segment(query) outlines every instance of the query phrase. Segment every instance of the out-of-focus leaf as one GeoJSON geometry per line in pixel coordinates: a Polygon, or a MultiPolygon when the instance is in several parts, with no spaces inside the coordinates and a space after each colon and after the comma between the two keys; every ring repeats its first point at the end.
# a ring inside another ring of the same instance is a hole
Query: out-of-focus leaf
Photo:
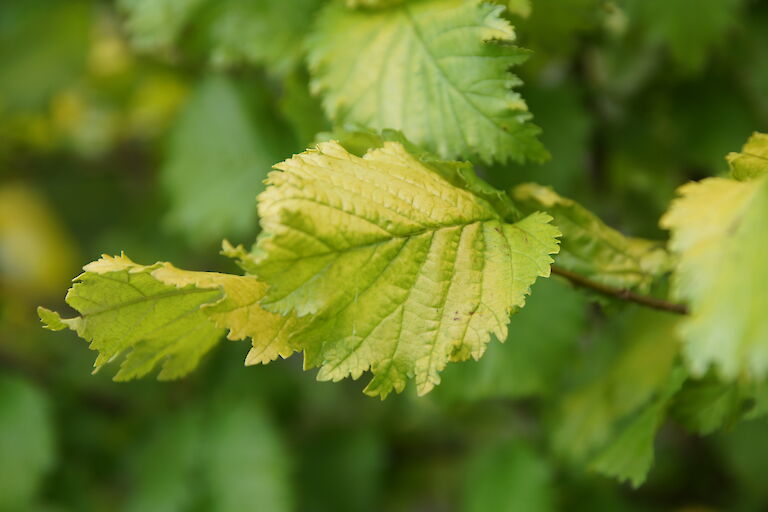
{"type": "Polygon", "coordinates": [[[15,511],[30,510],[36,498],[42,479],[51,468],[55,459],[52,422],[49,413],[48,399],[40,391],[22,379],[0,374],[0,510],[15,511]]]}
{"type": "Polygon", "coordinates": [[[241,238],[254,235],[256,226],[256,196],[263,188],[263,182],[272,164],[285,156],[286,141],[279,138],[280,124],[271,125],[271,120],[263,107],[253,118],[234,84],[224,76],[212,75],[201,82],[184,109],[174,130],[166,161],[161,172],[161,179],[171,203],[166,222],[174,229],[183,233],[191,240],[198,243],[209,243],[226,236],[241,238]]]}
{"type": "Polygon", "coordinates": [[[443,157],[478,157],[484,161],[543,161],[548,154],[536,137],[540,130],[529,122],[531,117],[524,100],[511,88],[520,85],[520,80],[508,70],[526,60],[529,52],[511,45],[515,36],[511,26],[498,15],[503,8],[484,3],[455,0],[427,0],[405,3],[395,8],[379,10],[351,10],[333,3],[323,11],[309,44],[309,60],[314,90],[323,95],[323,104],[330,119],[341,125],[353,123],[379,130],[389,128],[400,130],[412,141],[443,157]]]}
{"type": "Polygon", "coordinates": [[[489,444],[474,453],[468,463],[460,512],[512,511],[543,512],[556,510],[554,500],[554,490],[552,469],[546,461],[528,445],[516,440],[489,444]]]}
{"type": "Polygon", "coordinates": [[[768,419],[761,419],[742,423],[726,433],[719,435],[716,439],[716,445],[724,464],[729,470],[729,474],[735,478],[736,485],[740,490],[740,498],[748,504],[742,510],[758,510],[768,499],[768,488],[765,484],[765,476],[768,472],[768,445],[765,441],[766,432],[768,432],[768,419]]]}
{"type": "Polygon", "coordinates": [[[662,244],[648,240],[627,237],[605,224],[593,213],[574,201],[560,196],[548,187],[529,183],[516,186],[512,193],[515,202],[524,212],[545,211],[553,216],[554,222],[562,232],[561,250],[555,261],[559,266],[593,280],[618,288],[637,288],[644,291],[649,289],[654,280],[671,269],[670,259],[662,244]]]}
{"type": "Polygon", "coordinates": [[[537,125],[542,127],[541,140],[551,155],[550,159],[542,164],[529,163],[512,168],[497,164],[488,171],[493,183],[504,188],[529,180],[547,184],[563,193],[572,193],[575,189],[582,190],[588,173],[591,119],[583,104],[582,93],[574,82],[568,81],[555,85],[533,85],[526,88],[524,94],[532,112],[535,112],[537,125]]]}
{"type": "Polygon", "coordinates": [[[203,51],[209,55],[213,67],[230,67],[246,64],[264,66],[272,74],[282,76],[300,66],[304,51],[303,36],[308,32],[316,10],[320,4],[320,0],[282,0],[278,1],[222,0],[120,0],[120,5],[127,15],[126,27],[135,48],[146,51],[166,51],[191,39],[198,39],[204,44],[203,51]]]}
{"type": "Polygon", "coordinates": [[[314,12],[320,4],[320,0],[275,0],[264,1],[242,0],[214,0],[215,9],[209,29],[212,63],[217,66],[228,66],[244,63],[265,65],[269,71],[282,76],[297,67],[301,62],[304,50],[303,35],[307,33],[314,18],[314,12]]]}
{"type": "Polygon", "coordinates": [[[689,303],[691,315],[679,326],[687,364],[693,376],[702,376],[713,365],[723,379],[734,380],[741,376],[762,379],[768,372],[768,315],[764,314],[768,306],[768,264],[768,175],[751,181],[743,182],[720,178],[710,178],[700,182],[687,184],[679,189],[680,196],[661,220],[661,226],[673,231],[670,246],[680,259],[674,282],[676,295],[689,303]]]}
{"type": "Polygon", "coordinates": [[[293,501],[289,477],[290,466],[288,456],[281,437],[265,411],[258,403],[250,400],[223,401],[210,412],[210,420],[204,433],[206,461],[203,468],[210,490],[212,510],[223,512],[235,512],[254,509],[278,512],[287,512],[291,510],[293,501]]]}
{"type": "Polygon", "coordinates": [[[72,241],[55,215],[40,195],[35,190],[20,184],[5,184],[0,187],[0,289],[13,293],[16,298],[26,294],[49,294],[67,282],[75,266],[75,249],[72,241]]]}
{"type": "Polygon", "coordinates": [[[621,481],[629,481],[635,489],[644,482],[654,460],[654,441],[657,431],[664,420],[666,411],[672,397],[679,389],[686,377],[685,371],[679,368],[670,373],[668,381],[659,396],[651,403],[638,412],[629,422],[621,427],[617,436],[604,448],[600,451],[591,464],[592,469],[608,476],[614,477],[621,481]]]}
{"type": "Polygon", "coordinates": [[[557,0],[535,0],[532,4],[532,10],[529,18],[520,24],[521,38],[524,44],[528,45],[539,55],[545,55],[546,58],[537,59],[540,66],[553,61],[553,56],[568,56],[576,49],[578,41],[578,36],[596,25],[602,12],[600,0],[571,0],[564,2],[557,0]]]}
{"type": "Polygon", "coordinates": [[[0,108],[14,109],[44,109],[52,95],[75,79],[85,68],[89,36],[89,27],[92,20],[89,3],[82,1],[52,2],[37,0],[27,0],[19,2],[3,2],[0,18],[0,61],[3,70],[0,74],[0,108]]]}
{"type": "Polygon", "coordinates": [[[191,18],[195,12],[206,0],[119,0],[119,4],[126,14],[126,26],[134,46],[142,50],[151,50],[167,48],[175,42],[185,25],[191,18]]]}
{"type": "Polygon", "coordinates": [[[386,482],[387,444],[381,432],[346,424],[341,429],[302,439],[301,465],[300,472],[297,476],[298,494],[301,498],[298,510],[312,510],[316,512],[353,512],[380,508],[386,495],[381,491],[387,491],[386,482]],[[338,481],[344,481],[347,485],[339,486],[338,481]]]}
{"type": "Polygon", "coordinates": [[[531,4],[531,0],[495,0],[496,2],[506,6],[507,10],[510,14],[518,16],[523,18],[527,18],[530,16],[532,8],[531,4]]]}
{"type": "Polygon", "coordinates": [[[258,199],[263,230],[257,245],[257,274],[270,285],[263,307],[282,314],[315,315],[297,337],[305,351],[305,367],[320,366],[319,380],[340,380],[350,375],[356,378],[369,368],[374,375],[365,392],[383,397],[394,390],[403,391],[408,378],[414,376],[419,394],[428,393],[440,380],[439,373],[449,361],[482,356],[492,333],[505,340],[509,313],[522,306],[536,277],[549,275],[550,254],[556,253],[558,231],[549,224],[549,215],[537,212],[512,225],[485,197],[499,199],[498,192],[479,181],[467,164],[424,161],[408,152],[401,143],[389,142],[359,158],[331,141],[274,166],[283,172],[269,173],[268,188],[258,199]]]}
{"type": "Polygon", "coordinates": [[[727,34],[736,24],[742,0],[671,0],[657,1],[635,0],[623,0],[629,20],[640,24],[649,41],[666,46],[679,67],[697,72],[704,65],[709,54],[713,48],[724,41],[727,34]]]}
{"type": "Polygon", "coordinates": [[[350,8],[384,8],[393,6],[401,3],[407,0],[346,0],[346,5],[350,8]]]}
{"type": "Polygon", "coordinates": [[[155,432],[145,441],[138,439],[138,456],[132,460],[133,488],[125,507],[127,512],[150,510],[161,512],[181,512],[191,510],[213,510],[223,512],[257,509],[279,512],[292,510],[292,497],[289,478],[290,460],[282,439],[265,410],[257,401],[233,397],[231,388],[223,387],[212,393],[210,404],[160,416],[155,432]]]}
{"type": "Polygon", "coordinates": [[[282,93],[279,102],[280,111],[292,127],[297,139],[302,147],[306,147],[317,140],[317,135],[330,129],[329,123],[325,117],[320,100],[310,94],[308,77],[303,69],[294,72],[284,77],[282,93]]]}
{"type": "Polygon", "coordinates": [[[535,283],[525,308],[518,312],[510,324],[507,341],[503,344],[491,343],[482,359],[449,366],[443,372],[443,383],[436,390],[437,397],[452,400],[459,399],[469,401],[495,397],[514,397],[547,393],[556,388],[565,370],[569,367],[576,348],[576,343],[585,325],[587,311],[581,294],[559,281],[548,279],[535,283]]]}
{"type": "Polygon", "coordinates": [[[732,177],[737,180],[742,181],[747,181],[762,176],[768,172],[768,134],[758,133],[754,133],[743,147],[740,153],[732,152],[727,156],[727,160],[730,167],[732,177]]]}
{"type": "Polygon", "coordinates": [[[553,439],[556,450],[570,458],[581,459],[603,446],[615,438],[615,430],[618,423],[649,402],[668,382],[678,350],[678,344],[674,334],[674,328],[680,320],[676,316],[665,313],[632,310],[628,318],[602,335],[607,343],[621,343],[615,337],[621,334],[627,338],[621,351],[602,365],[588,381],[563,396],[556,417],[553,439]]]}
{"type": "Polygon", "coordinates": [[[141,512],[149,510],[156,512],[183,512],[200,501],[202,494],[199,483],[194,481],[198,467],[202,460],[201,448],[210,440],[204,439],[200,423],[201,418],[199,411],[179,411],[169,415],[163,416],[161,421],[157,422],[155,430],[149,437],[136,439],[141,444],[131,462],[133,479],[132,488],[125,505],[125,512],[141,512]]]}
{"type": "Polygon", "coordinates": [[[747,410],[747,402],[754,400],[753,396],[755,391],[752,386],[741,386],[737,384],[721,382],[712,376],[708,376],[702,379],[687,381],[675,398],[672,412],[678,420],[690,430],[701,435],[708,435],[720,428],[730,426],[742,417],[747,410]]]}

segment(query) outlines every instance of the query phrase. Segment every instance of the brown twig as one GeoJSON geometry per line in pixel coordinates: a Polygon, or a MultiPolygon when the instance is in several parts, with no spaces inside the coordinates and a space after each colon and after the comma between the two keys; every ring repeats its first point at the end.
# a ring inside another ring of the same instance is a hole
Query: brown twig
{"type": "Polygon", "coordinates": [[[650,296],[639,294],[628,289],[609,286],[595,281],[574,272],[552,265],[551,269],[552,273],[565,278],[575,285],[591,289],[601,294],[632,302],[651,308],[663,311],[684,315],[689,313],[687,306],[680,304],[670,302],[650,296]]]}

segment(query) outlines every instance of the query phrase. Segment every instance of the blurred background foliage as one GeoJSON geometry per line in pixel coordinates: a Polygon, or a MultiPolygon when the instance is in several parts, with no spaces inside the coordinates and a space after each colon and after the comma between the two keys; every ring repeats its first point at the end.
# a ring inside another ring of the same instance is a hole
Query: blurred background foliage
{"type": "MultiPolygon", "coordinates": [[[[591,511],[702,510],[768,510],[768,422],[757,419],[705,438],[684,433],[686,420],[707,432],[706,418],[692,418],[666,402],[640,409],[665,388],[677,352],[670,317],[610,303],[608,317],[583,294],[554,279],[537,283],[529,305],[512,319],[509,342],[492,344],[482,361],[450,365],[439,388],[423,399],[408,392],[381,403],[363,396],[358,382],[317,383],[296,358],[264,367],[242,368],[247,344],[226,342],[190,377],[168,384],[150,380],[116,384],[105,374],[89,375],[93,355],[77,337],[42,331],[33,309],[38,303],[64,310],[61,294],[82,263],[123,249],[137,261],[172,260],[183,268],[234,271],[232,264],[215,255],[222,237],[250,244],[258,231],[254,198],[270,165],[302,150],[330,126],[309,90],[303,42],[322,0],[147,0],[90,1],[23,0],[0,4],[0,511],[118,510],[135,511],[260,510],[591,511]],[[634,420],[653,422],[667,406],[675,412],[656,440],[656,455],[637,459],[653,468],[646,484],[636,491],[591,471],[612,465],[610,450],[590,468],[578,462],[634,420]]],[[[657,221],[679,183],[724,172],[726,152],[737,150],[753,130],[768,130],[768,2],[755,0],[504,0],[522,45],[534,51],[532,59],[518,70],[526,84],[522,89],[553,158],[543,165],[485,166],[479,171],[500,188],[534,179],[582,202],[625,233],[660,239],[657,221]]],[[[722,400],[722,389],[702,385],[691,392],[704,402],[722,400]]]]}

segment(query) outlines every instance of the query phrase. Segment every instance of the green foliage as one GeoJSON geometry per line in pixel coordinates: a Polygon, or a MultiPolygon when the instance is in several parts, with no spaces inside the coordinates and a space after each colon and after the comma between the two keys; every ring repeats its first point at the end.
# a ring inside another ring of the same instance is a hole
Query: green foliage
{"type": "Polygon", "coordinates": [[[768,173],[768,134],[754,133],[744,146],[741,152],[730,153],[727,158],[731,171],[731,176],[735,179],[741,181],[748,181],[768,173]]]}
{"type": "Polygon", "coordinates": [[[511,45],[515,35],[510,25],[498,15],[502,8],[476,2],[428,0],[405,3],[400,7],[377,11],[354,11],[332,4],[324,10],[309,44],[309,65],[314,77],[313,89],[323,95],[323,102],[327,115],[338,124],[353,123],[379,130],[389,128],[400,130],[412,141],[444,157],[478,157],[484,161],[542,161],[547,153],[536,138],[540,130],[528,122],[531,116],[523,99],[510,89],[520,85],[520,80],[507,71],[528,59],[528,52],[511,45]]]}
{"type": "Polygon", "coordinates": [[[138,265],[123,255],[119,257],[105,257],[86,266],[67,296],[67,303],[82,315],[69,319],[62,319],[58,314],[41,307],[39,313],[48,330],[72,329],[91,344],[91,348],[99,352],[95,365],[96,371],[122,354],[126,355],[114,379],[127,380],[145,375],[160,365],[159,379],[173,379],[185,375],[197,366],[201,357],[213,347],[229,328],[229,339],[253,338],[253,348],[246,360],[247,365],[289,356],[294,350],[287,344],[286,325],[292,325],[292,320],[265,311],[258,306],[267,288],[254,277],[180,270],[165,262],[147,266],[138,265]]]}
{"type": "Polygon", "coordinates": [[[30,0],[0,7],[0,403],[0,510],[494,510],[638,510],[661,509],[764,510],[768,500],[762,481],[768,392],[768,296],[768,135],[767,3],[738,0],[259,0],[116,0],[98,3],[30,0]],[[245,366],[269,363],[302,352],[303,366],[321,381],[372,374],[364,393],[389,399],[383,404],[360,396],[358,383],[314,384],[293,360],[243,370],[244,344],[218,343],[224,337],[249,343],[245,366]],[[164,381],[195,373],[177,382],[110,383],[107,375],[86,375],[88,353],[61,341],[81,336],[97,353],[95,369],[116,362],[115,381],[156,373],[164,381]],[[63,302],[56,298],[76,268],[77,254],[121,253],[122,249],[144,261],[166,260],[212,272],[185,271],[163,261],[148,266],[109,255],[85,266],[63,302]],[[618,492],[606,476],[634,488],[618,492]],[[222,256],[215,260],[212,247],[223,238],[222,256]],[[34,304],[46,328],[33,325],[34,304]]]}
{"type": "Polygon", "coordinates": [[[508,314],[524,304],[524,298],[535,278],[549,275],[550,254],[557,253],[557,232],[545,214],[534,214],[512,224],[480,194],[473,193],[474,177],[466,166],[443,163],[439,166],[410,155],[400,143],[387,142],[358,158],[336,143],[327,143],[275,166],[282,171],[270,174],[268,190],[258,198],[263,231],[256,248],[256,273],[271,284],[263,303],[267,309],[283,314],[316,315],[297,336],[305,348],[305,367],[320,366],[319,380],[338,380],[350,374],[356,379],[369,367],[374,376],[365,393],[385,397],[391,390],[402,391],[408,376],[415,376],[418,393],[424,394],[440,381],[438,374],[449,361],[482,356],[491,333],[505,340],[508,314]]]}
{"type": "Polygon", "coordinates": [[[50,405],[41,391],[20,379],[4,375],[0,377],[0,453],[0,510],[28,510],[33,506],[43,478],[51,468],[54,462],[54,438],[50,415],[50,405]]]}
{"type": "Polygon", "coordinates": [[[664,414],[672,396],[680,387],[685,377],[685,373],[681,370],[677,370],[670,375],[669,382],[665,384],[664,389],[657,398],[638,412],[626,425],[622,425],[616,437],[604,448],[597,455],[591,464],[592,469],[606,475],[615,477],[620,480],[629,481],[635,488],[643,483],[653,462],[654,454],[654,441],[656,434],[664,419],[664,414]]]}
{"type": "Polygon", "coordinates": [[[661,243],[635,238],[626,237],[607,225],[594,214],[576,202],[558,195],[550,188],[535,184],[521,184],[511,192],[515,203],[524,211],[545,211],[553,216],[553,221],[562,232],[561,250],[557,258],[558,265],[589,278],[619,288],[638,288],[647,292],[655,279],[670,270],[669,258],[661,243]]]}
{"type": "Polygon", "coordinates": [[[133,44],[140,49],[152,49],[166,47],[175,42],[196,8],[202,4],[205,0],[120,0],[120,5],[127,13],[126,27],[131,34],[133,44]]]}
{"type": "Polygon", "coordinates": [[[720,41],[728,30],[733,28],[742,0],[669,0],[657,3],[640,0],[624,0],[630,20],[635,20],[647,27],[646,37],[653,43],[662,44],[668,49],[676,64],[684,69],[699,70],[703,65],[710,49],[720,41]]]}
{"type": "Polygon", "coordinates": [[[676,294],[690,303],[692,315],[681,326],[685,358],[692,373],[700,377],[713,365],[724,378],[731,380],[741,377],[762,379],[768,371],[768,319],[763,313],[768,300],[762,283],[768,282],[768,266],[763,264],[768,253],[768,239],[765,220],[768,215],[768,178],[763,177],[750,181],[742,182],[721,178],[709,178],[700,182],[685,185],[679,190],[680,196],[661,220],[662,226],[672,230],[671,248],[680,258],[675,277],[676,294]]]}
{"type": "Polygon", "coordinates": [[[461,508],[462,512],[480,512],[490,510],[523,510],[533,512],[545,512],[555,510],[551,488],[553,475],[552,470],[546,460],[527,446],[517,442],[502,442],[483,447],[473,454],[468,464],[465,497],[461,508]]]}
{"type": "Polygon", "coordinates": [[[173,132],[167,159],[162,170],[162,181],[170,200],[170,205],[166,220],[172,228],[185,234],[192,240],[199,243],[216,241],[224,235],[240,237],[254,233],[256,222],[255,196],[264,188],[262,184],[271,165],[284,151],[285,143],[274,136],[275,124],[270,125],[268,113],[262,104],[253,119],[258,119],[258,123],[253,122],[247,105],[233,82],[224,76],[212,75],[201,82],[183,110],[173,132]]]}
{"type": "Polygon", "coordinates": [[[156,429],[148,434],[146,443],[133,459],[130,470],[130,481],[135,490],[125,509],[130,512],[150,509],[165,512],[188,510],[203,503],[210,509],[225,512],[242,510],[256,503],[261,507],[278,512],[292,510],[289,480],[288,453],[281,437],[269,416],[257,401],[227,396],[232,389],[224,387],[214,392],[215,403],[162,415],[163,420],[156,429]],[[163,465],[152,464],[157,460],[163,460],[163,465]]]}
{"type": "Polygon", "coordinates": [[[242,400],[224,400],[213,409],[209,427],[204,431],[212,437],[205,444],[204,450],[208,458],[203,467],[210,487],[211,503],[215,510],[236,512],[256,505],[271,511],[280,512],[292,510],[291,490],[288,484],[288,472],[287,455],[281,439],[268,416],[251,402],[242,400]]]}
{"type": "Polygon", "coordinates": [[[510,324],[507,339],[503,344],[491,343],[482,359],[447,367],[443,374],[442,383],[436,390],[438,397],[451,401],[470,402],[494,398],[512,398],[536,395],[547,395],[559,389],[559,380],[568,368],[577,348],[576,344],[577,338],[584,330],[587,319],[586,303],[578,292],[559,281],[550,279],[537,281],[524,308],[517,313],[510,324]]]}
{"type": "Polygon", "coordinates": [[[597,371],[587,372],[586,380],[562,396],[556,417],[553,442],[556,449],[570,458],[579,459],[588,459],[601,450],[615,438],[618,427],[636,415],[662,391],[670,380],[678,350],[672,331],[678,320],[667,314],[635,311],[623,321],[624,325],[613,325],[602,334],[614,343],[615,332],[622,328],[631,333],[623,350],[602,361],[597,371]]]}
{"type": "Polygon", "coordinates": [[[294,70],[303,56],[303,43],[296,35],[308,30],[312,12],[319,6],[319,0],[285,0],[278,2],[254,2],[246,0],[120,0],[120,5],[126,13],[126,27],[131,36],[131,42],[139,50],[163,50],[168,52],[178,46],[184,46],[184,39],[202,40],[211,63],[217,67],[229,67],[247,64],[264,65],[270,72],[281,75],[294,70]]]}

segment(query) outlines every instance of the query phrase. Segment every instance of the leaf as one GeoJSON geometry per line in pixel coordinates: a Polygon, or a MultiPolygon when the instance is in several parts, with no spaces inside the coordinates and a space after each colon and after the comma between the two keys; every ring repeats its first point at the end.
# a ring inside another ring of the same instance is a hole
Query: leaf
{"type": "Polygon", "coordinates": [[[288,457],[281,436],[264,409],[252,401],[242,400],[223,400],[223,406],[216,407],[211,411],[210,424],[206,430],[205,450],[207,457],[204,469],[211,494],[212,510],[232,512],[256,508],[276,512],[291,511],[292,494],[289,484],[289,470],[288,457]]]}
{"type": "MultiPolygon", "coordinates": [[[[389,467],[389,453],[385,435],[380,429],[374,429],[357,422],[337,425],[331,430],[324,429],[309,436],[303,436],[301,441],[297,480],[301,486],[296,494],[301,497],[296,510],[305,510],[310,509],[317,512],[352,512],[378,509],[385,501],[386,491],[392,488],[387,484],[386,471],[389,467]],[[339,481],[345,482],[344,486],[337,485],[339,481]]],[[[331,414],[338,415],[340,410],[336,407],[331,414]]],[[[324,403],[340,404],[336,401],[324,403]]]]}
{"type": "Polygon", "coordinates": [[[766,430],[768,429],[768,421],[764,420],[752,421],[740,423],[731,431],[719,436],[715,439],[718,458],[724,468],[737,484],[738,493],[743,497],[741,501],[747,506],[741,507],[747,510],[759,510],[768,498],[768,489],[765,484],[765,476],[768,471],[768,445],[765,441],[766,430]]]}
{"type": "Polygon", "coordinates": [[[531,0],[494,0],[495,2],[506,6],[508,13],[522,18],[529,18],[532,9],[531,0]]]}
{"type": "MultiPolygon", "coordinates": [[[[539,66],[545,66],[547,62],[551,62],[558,58],[568,57],[578,49],[580,35],[595,27],[604,11],[600,0],[570,0],[566,2],[559,0],[537,0],[533,3],[529,19],[519,25],[527,45],[529,43],[536,53],[539,66]],[[542,59],[542,55],[548,58],[542,59]]],[[[508,0],[509,4],[518,3],[513,0],[508,0]]]]}
{"type": "Polygon", "coordinates": [[[768,317],[765,313],[768,302],[768,267],[765,263],[768,258],[768,177],[764,176],[753,181],[743,182],[720,178],[712,178],[682,186],[678,191],[681,197],[674,201],[660,222],[661,226],[672,231],[670,247],[680,259],[673,284],[676,295],[689,304],[691,314],[680,326],[684,357],[691,372],[695,377],[703,376],[712,365],[725,380],[734,380],[740,376],[762,379],[768,372],[768,317]]]}
{"type": "Polygon", "coordinates": [[[271,165],[289,151],[272,134],[276,126],[268,126],[269,116],[262,108],[257,117],[264,126],[253,123],[242,97],[231,80],[222,75],[211,75],[202,81],[184,109],[174,130],[165,163],[161,171],[161,180],[170,201],[170,207],[165,220],[168,225],[198,244],[219,240],[223,236],[243,237],[254,234],[256,226],[256,196],[263,188],[263,182],[271,165]]]}
{"type": "Polygon", "coordinates": [[[55,459],[54,432],[50,415],[48,399],[37,388],[18,378],[3,373],[0,377],[0,454],[0,510],[30,510],[44,476],[51,469],[55,459]]]}
{"type": "Polygon", "coordinates": [[[154,50],[169,47],[174,43],[184,27],[194,13],[206,0],[119,0],[119,5],[127,15],[126,28],[131,37],[131,42],[138,50],[154,50]]]}
{"type": "Polygon", "coordinates": [[[623,0],[627,5],[629,18],[641,23],[649,41],[666,45],[677,66],[685,70],[698,71],[703,67],[710,52],[719,42],[724,41],[729,30],[736,25],[739,10],[742,4],[742,0],[667,0],[663,2],[648,2],[644,0],[623,0]]]}
{"type": "Polygon", "coordinates": [[[52,293],[66,282],[73,268],[76,268],[75,248],[68,234],[45,199],[35,190],[19,184],[5,184],[0,187],[0,262],[0,289],[17,301],[26,294],[45,294],[52,293]]]}
{"type": "Polygon", "coordinates": [[[524,309],[517,313],[513,322],[509,325],[508,341],[503,344],[490,344],[482,360],[453,365],[444,370],[443,383],[436,391],[438,397],[450,400],[474,401],[496,397],[515,397],[545,394],[554,390],[561,379],[570,369],[579,336],[583,331],[587,317],[583,296],[572,288],[559,281],[549,279],[536,282],[524,309]]]}
{"type": "Polygon", "coordinates": [[[604,284],[619,288],[637,288],[646,292],[655,279],[670,270],[670,259],[661,244],[647,240],[627,237],[605,224],[593,213],[574,201],[560,196],[550,188],[532,183],[516,186],[511,195],[518,206],[526,212],[543,210],[553,216],[554,222],[562,232],[561,250],[557,258],[557,264],[568,270],[604,284]]]}
{"type": "Polygon", "coordinates": [[[330,125],[326,119],[319,99],[311,95],[309,88],[309,79],[306,71],[302,69],[288,75],[282,80],[282,93],[279,100],[279,108],[282,115],[289,123],[302,147],[308,146],[315,141],[318,133],[330,130],[330,125]]]}
{"type": "Polygon", "coordinates": [[[214,65],[221,67],[230,67],[243,63],[264,65],[272,74],[283,76],[299,67],[303,58],[304,48],[302,35],[308,31],[317,9],[321,2],[317,0],[275,0],[265,1],[239,0],[221,0],[213,3],[217,9],[212,13],[208,30],[211,49],[211,59],[214,65]]]}
{"type": "Polygon", "coordinates": [[[313,78],[313,91],[323,94],[323,104],[329,118],[340,125],[352,123],[380,130],[387,128],[400,130],[415,143],[443,157],[478,157],[485,162],[498,161],[542,161],[548,155],[536,137],[540,130],[528,122],[531,118],[524,100],[512,89],[522,82],[508,70],[528,59],[528,51],[512,46],[514,33],[510,25],[498,15],[504,8],[485,3],[456,0],[428,0],[406,3],[389,9],[354,11],[332,3],[322,12],[310,41],[309,63],[313,78]]]}
{"type": "Polygon", "coordinates": [[[590,137],[593,132],[592,120],[583,103],[583,92],[578,83],[572,80],[568,80],[561,83],[526,88],[526,101],[532,111],[536,113],[537,125],[542,127],[541,141],[551,154],[551,158],[543,164],[529,163],[516,167],[512,173],[507,165],[497,165],[487,170],[494,183],[505,189],[526,181],[535,181],[548,184],[556,190],[570,193],[584,188],[584,163],[589,159],[590,137]]]}
{"type": "Polygon", "coordinates": [[[701,435],[707,435],[725,426],[729,426],[740,420],[748,408],[747,403],[753,391],[746,386],[741,386],[721,382],[710,375],[703,379],[687,381],[681,390],[674,399],[673,412],[676,418],[688,429],[701,435]]]}
{"type": "Polygon", "coordinates": [[[398,4],[402,3],[407,0],[346,0],[347,7],[352,8],[367,8],[374,9],[391,7],[398,4]]]}
{"type": "Polygon", "coordinates": [[[619,435],[595,458],[591,465],[592,469],[608,476],[615,477],[621,481],[629,481],[635,489],[645,481],[648,472],[653,464],[654,454],[654,441],[657,431],[665,419],[665,413],[672,397],[680,388],[686,376],[685,372],[681,369],[676,369],[670,376],[669,380],[660,396],[636,415],[621,431],[619,435]]]}
{"type": "MultiPolygon", "coordinates": [[[[617,425],[647,404],[663,389],[670,375],[679,348],[673,331],[679,320],[677,316],[665,313],[632,309],[626,318],[619,318],[619,325],[614,326],[603,334],[604,342],[615,346],[618,341],[625,341],[619,353],[605,361],[580,385],[564,394],[558,407],[552,439],[556,450],[567,457],[574,459],[585,459],[604,447],[616,436],[617,425]],[[620,335],[626,336],[627,340],[615,340],[620,335]]],[[[591,347],[590,358],[594,360],[596,347],[591,347]]]]}
{"type": "Polygon", "coordinates": [[[747,181],[765,175],[768,171],[768,134],[764,134],[755,132],[750,138],[739,153],[733,152],[726,156],[731,172],[731,176],[735,179],[741,181],[747,181]]]}
{"type": "Polygon", "coordinates": [[[127,455],[131,456],[130,469],[132,489],[128,494],[125,508],[126,512],[140,512],[148,510],[159,512],[180,512],[188,509],[200,499],[201,490],[199,485],[194,486],[190,485],[201,462],[201,448],[204,444],[199,411],[183,410],[162,416],[156,423],[153,430],[146,435],[138,437],[139,445],[127,450],[127,455]]]}
{"type": "Polygon", "coordinates": [[[147,266],[138,265],[123,255],[118,257],[103,256],[100,260],[88,264],[67,295],[67,303],[78,311],[81,316],[63,320],[59,315],[44,308],[39,308],[40,317],[49,329],[60,330],[67,327],[89,342],[92,349],[99,351],[95,364],[96,371],[122,354],[126,355],[114,380],[127,380],[146,375],[158,365],[162,367],[158,379],[172,379],[181,377],[195,368],[202,356],[214,346],[228,328],[230,340],[252,337],[253,348],[245,364],[271,361],[279,356],[286,357],[293,352],[286,339],[292,320],[263,310],[258,305],[267,287],[253,277],[181,270],[162,262],[147,266]]]}
{"type": "Polygon", "coordinates": [[[544,512],[556,510],[553,502],[554,490],[552,469],[547,461],[525,444],[515,441],[508,441],[489,444],[476,451],[468,461],[461,512],[510,511],[544,512]]]}
{"type": "Polygon", "coordinates": [[[356,378],[369,368],[374,376],[365,393],[385,397],[391,390],[402,391],[408,377],[415,376],[418,392],[423,395],[440,382],[438,374],[449,361],[481,356],[492,332],[498,339],[506,339],[508,315],[522,304],[536,276],[549,276],[550,254],[557,253],[557,231],[546,214],[537,213],[511,225],[483,196],[471,192],[478,180],[466,166],[436,166],[410,155],[400,143],[386,142],[359,159],[337,143],[328,142],[275,166],[282,171],[270,173],[267,190],[258,198],[263,230],[256,248],[257,274],[271,286],[262,304],[266,309],[283,314],[316,315],[295,339],[305,351],[305,367],[320,366],[319,380],[339,380],[350,374],[356,378]]]}

